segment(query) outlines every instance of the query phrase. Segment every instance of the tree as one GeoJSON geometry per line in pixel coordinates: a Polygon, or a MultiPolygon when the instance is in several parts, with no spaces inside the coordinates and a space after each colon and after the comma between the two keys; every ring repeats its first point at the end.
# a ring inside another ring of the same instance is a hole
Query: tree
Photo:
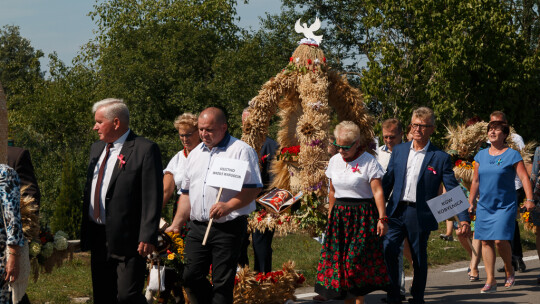
{"type": "Polygon", "coordinates": [[[61,230],[67,233],[71,239],[79,239],[82,212],[81,211],[81,204],[82,198],[79,183],[73,162],[69,153],[67,152],[63,165],[59,197],[56,200],[56,206],[52,220],[51,226],[54,233],[61,230]]]}
{"type": "MultiPolygon", "coordinates": [[[[361,62],[361,58],[367,58],[366,66],[343,65],[348,76],[360,75],[358,84],[364,93],[369,107],[380,121],[389,117],[398,117],[405,123],[409,122],[412,110],[419,106],[431,106],[438,116],[440,125],[462,123],[466,118],[478,115],[486,118],[492,110],[502,110],[507,112],[512,125],[527,138],[538,137],[528,126],[539,116],[539,50],[537,46],[538,30],[538,0],[502,1],[458,0],[440,1],[406,0],[391,1],[369,0],[358,1],[326,0],[309,1],[301,0],[284,0],[285,11],[280,16],[301,10],[301,15],[308,18],[318,15],[326,19],[326,27],[324,47],[329,46],[334,57],[328,56],[330,61],[345,62],[352,59],[355,63],[361,62]]],[[[435,137],[440,140],[446,131],[441,127],[435,137]]]]}
{"type": "Polygon", "coordinates": [[[6,25],[0,29],[0,82],[3,84],[6,95],[9,101],[9,108],[11,109],[19,103],[24,101],[21,95],[27,94],[32,92],[36,83],[43,79],[43,74],[40,69],[40,64],[39,59],[44,56],[42,50],[36,50],[30,45],[30,41],[22,37],[18,26],[6,25]]]}

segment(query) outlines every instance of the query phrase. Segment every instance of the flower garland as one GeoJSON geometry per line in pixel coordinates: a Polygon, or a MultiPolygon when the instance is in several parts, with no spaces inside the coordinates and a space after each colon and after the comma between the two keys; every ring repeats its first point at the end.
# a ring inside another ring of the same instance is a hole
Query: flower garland
{"type": "Polygon", "coordinates": [[[278,214],[266,211],[265,209],[252,213],[248,221],[248,231],[257,231],[263,232],[268,229],[269,230],[274,230],[278,236],[284,236],[290,233],[295,232],[299,230],[299,220],[286,212],[278,214]]]}
{"type": "Polygon", "coordinates": [[[294,295],[295,290],[305,282],[305,277],[301,274],[297,273],[294,268],[294,262],[290,261],[283,264],[283,269],[265,274],[263,273],[257,273],[250,271],[248,267],[243,268],[238,271],[235,278],[234,297],[234,303],[239,304],[281,304],[291,299],[296,299],[294,295]]]}

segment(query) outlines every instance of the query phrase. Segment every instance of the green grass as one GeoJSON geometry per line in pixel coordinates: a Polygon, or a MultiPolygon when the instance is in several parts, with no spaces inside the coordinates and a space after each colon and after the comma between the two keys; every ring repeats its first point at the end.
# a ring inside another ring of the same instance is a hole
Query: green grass
{"type": "MultiPolygon", "coordinates": [[[[91,296],[91,286],[89,253],[78,253],[71,262],[66,262],[63,267],[55,269],[51,274],[41,274],[39,279],[36,283],[30,282],[28,290],[28,294],[32,303],[71,303],[71,298],[91,296]]],[[[316,276],[316,271],[320,253],[321,245],[306,234],[292,234],[285,237],[275,237],[273,243],[273,269],[280,269],[282,264],[290,260],[295,261],[296,269],[306,276],[306,284],[312,286],[316,276]]],[[[470,259],[458,241],[447,242],[440,239],[438,235],[445,232],[445,223],[441,223],[438,230],[432,232],[428,245],[429,265],[436,266],[470,259]]],[[[523,250],[535,250],[535,237],[533,233],[524,230],[521,224],[521,233],[523,250]]],[[[251,268],[253,268],[253,251],[250,245],[248,252],[251,268]]],[[[408,274],[413,271],[405,258],[405,267],[408,274]]]]}
{"type": "Polygon", "coordinates": [[[66,261],[62,267],[56,268],[50,274],[40,274],[39,278],[37,282],[30,281],[27,291],[27,293],[32,303],[72,303],[71,298],[86,297],[90,295],[92,287],[90,269],[90,263],[89,254],[85,253],[80,253],[75,255],[73,261],[66,261]]]}

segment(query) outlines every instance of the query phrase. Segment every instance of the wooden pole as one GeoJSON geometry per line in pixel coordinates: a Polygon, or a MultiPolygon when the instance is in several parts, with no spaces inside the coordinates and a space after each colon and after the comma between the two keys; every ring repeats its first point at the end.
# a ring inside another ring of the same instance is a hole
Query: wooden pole
{"type": "MultiPolygon", "coordinates": [[[[204,247],[206,244],[206,242],[210,231],[211,225],[212,227],[213,218],[211,218],[208,224],[204,238],[202,244],[204,247]]],[[[220,198],[223,189],[224,188],[220,187],[215,203],[215,204],[219,202],[220,198]]]]}
{"type": "MultiPolygon", "coordinates": [[[[467,236],[467,240],[472,252],[476,257],[477,255],[477,254],[472,244],[472,242],[470,238],[468,237],[467,236]]],[[[460,221],[457,216],[456,214],[454,217],[454,220],[458,223],[458,227],[461,228],[460,221]]]]}

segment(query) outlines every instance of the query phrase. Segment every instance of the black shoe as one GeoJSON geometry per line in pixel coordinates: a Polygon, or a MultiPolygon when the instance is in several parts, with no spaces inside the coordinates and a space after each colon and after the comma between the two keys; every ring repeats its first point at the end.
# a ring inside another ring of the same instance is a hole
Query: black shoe
{"type": "MultiPolygon", "coordinates": [[[[505,269],[504,265],[501,267],[496,269],[497,271],[497,272],[501,273],[505,272],[505,269]]],[[[514,270],[517,268],[516,265],[513,265],[514,270]]]]}
{"type": "Polygon", "coordinates": [[[526,266],[523,260],[524,259],[519,259],[518,262],[518,271],[521,272],[525,272],[526,270],[526,266]]]}

